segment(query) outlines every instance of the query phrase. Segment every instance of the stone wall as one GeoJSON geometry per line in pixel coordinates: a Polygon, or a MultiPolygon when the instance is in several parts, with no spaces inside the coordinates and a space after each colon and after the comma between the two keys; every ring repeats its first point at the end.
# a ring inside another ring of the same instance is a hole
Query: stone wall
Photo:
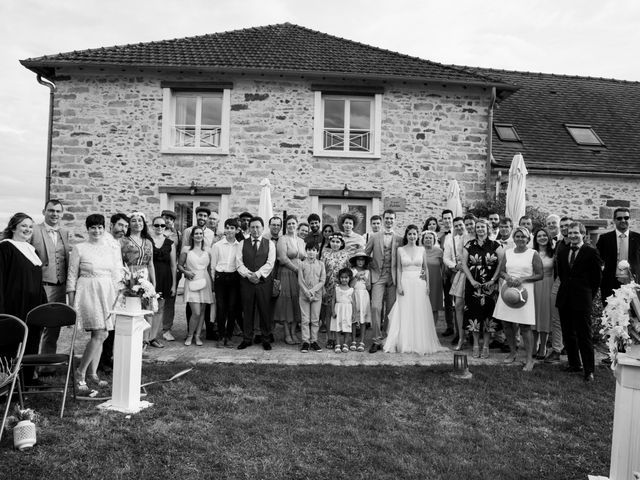
{"type": "Polygon", "coordinates": [[[640,192],[638,179],[613,178],[594,176],[551,176],[535,174],[527,176],[527,202],[549,213],[555,213],[561,216],[570,216],[577,220],[605,220],[612,226],[613,211],[617,207],[631,207],[632,218],[640,218],[640,192]]]}
{"type": "Polygon", "coordinates": [[[189,186],[193,180],[200,186],[232,187],[229,210],[232,214],[257,210],[260,179],[270,178],[276,210],[305,215],[311,210],[310,188],[341,189],[347,182],[351,190],[381,190],[383,197],[402,197],[406,199],[407,211],[399,215],[399,224],[422,222],[429,215],[439,213],[444,204],[449,180],[456,178],[461,185],[463,205],[484,198],[489,91],[479,88],[415,86],[392,84],[387,87],[382,101],[382,159],[319,158],[313,156],[313,93],[310,88],[311,80],[261,77],[257,79],[199,76],[190,77],[196,81],[232,81],[230,143],[229,155],[161,154],[162,93],[161,80],[189,80],[178,76],[81,71],[62,71],[55,97],[51,196],[60,198],[66,205],[65,222],[79,233],[83,231],[83,221],[88,213],[140,210],[153,214],[160,209],[159,186],[189,186]]]}

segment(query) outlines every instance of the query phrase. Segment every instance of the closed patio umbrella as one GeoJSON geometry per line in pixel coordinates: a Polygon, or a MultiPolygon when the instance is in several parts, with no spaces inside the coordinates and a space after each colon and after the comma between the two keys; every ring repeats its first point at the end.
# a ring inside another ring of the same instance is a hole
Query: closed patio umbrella
{"type": "Polygon", "coordinates": [[[446,208],[452,211],[454,218],[463,215],[463,211],[461,202],[460,197],[460,188],[458,183],[455,179],[450,182],[447,193],[446,208]]]}
{"type": "Polygon", "coordinates": [[[273,215],[273,210],[271,198],[271,185],[269,179],[265,178],[260,182],[261,188],[259,206],[258,211],[258,215],[263,219],[266,224],[273,215]]]}
{"type": "Polygon", "coordinates": [[[514,225],[518,224],[520,218],[525,215],[525,199],[526,179],[527,171],[522,154],[518,153],[513,158],[509,171],[509,180],[506,195],[506,203],[505,216],[509,218],[513,221],[514,225]]]}

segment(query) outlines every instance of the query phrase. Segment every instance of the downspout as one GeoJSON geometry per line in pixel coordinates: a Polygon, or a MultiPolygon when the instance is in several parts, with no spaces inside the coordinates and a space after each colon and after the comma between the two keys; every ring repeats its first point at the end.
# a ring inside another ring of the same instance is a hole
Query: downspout
{"type": "Polygon", "coordinates": [[[46,174],[45,185],[45,202],[50,199],[51,169],[52,134],[53,126],[53,116],[54,94],[56,90],[55,84],[47,80],[43,80],[41,75],[37,74],[37,82],[45,86],[50,89],[49,102],[49,112],[48,127],[47,148],[46,174]]]}
{"type": "Polygon", "coordinates": [[[487,155],[485,177],[485,186],[486,198],[488,199],[492,198],[490,193],[492,188],[491,175],[492,144],[493,111],[496,101],[496,88],[492,86],[491,95],[491,99],[489,108],[488,129],[488,136],[487,155]]]}

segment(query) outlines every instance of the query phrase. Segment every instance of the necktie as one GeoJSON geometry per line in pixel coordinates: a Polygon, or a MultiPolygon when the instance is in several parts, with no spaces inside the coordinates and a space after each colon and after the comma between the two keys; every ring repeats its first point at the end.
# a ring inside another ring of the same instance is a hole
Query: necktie
{"type": "Polygon", "coordinates": [[[625,240],[626,236],[627,235],[623,233],[619,235],[618,254],[618,261],[625,260],[629,259],[628,258],[628,244],[625,240]]]}
{"type": "Polygon", "coordinates": [[[577,256],[578,247],[574,246],[571,246],[570,248],[571,252],[570,256],[569,263],[571,269],[575,260],[576,254],[577,256]]]}
{"type": "Polygon", "coordinates": [[[57,230],[52,228],[48,228],[47,231],[55,247],[57,244],[58,234],[57,230]]]}
{"type": "Polygon", "coordinates": [[[259,240],[258,239],[254,239],[253,242],[254,251],[256,251],[257,253],[258,247],[259,240]]]}

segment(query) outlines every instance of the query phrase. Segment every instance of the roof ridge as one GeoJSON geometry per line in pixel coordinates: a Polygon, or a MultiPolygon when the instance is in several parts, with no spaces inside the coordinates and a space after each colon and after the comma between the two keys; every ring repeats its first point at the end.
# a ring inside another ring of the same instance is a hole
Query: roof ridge
{"type": "Polygon", "coordinates": [[[620,79],[609,77],[602,77],[586,76],[565,74],[538,72],[526,71],[499,69],[497,68],[483,67],[463,66],[451,65],[453,67],[457,67],[464,71],[474,71],[478,70],[483,71],[487,71],[499,73],[506,73],[532,76],[533,75],[540,76],[572,79],[593,80],[609,81],[610,82],[634,84],[640,84],[640,81],[620,79]]]}

